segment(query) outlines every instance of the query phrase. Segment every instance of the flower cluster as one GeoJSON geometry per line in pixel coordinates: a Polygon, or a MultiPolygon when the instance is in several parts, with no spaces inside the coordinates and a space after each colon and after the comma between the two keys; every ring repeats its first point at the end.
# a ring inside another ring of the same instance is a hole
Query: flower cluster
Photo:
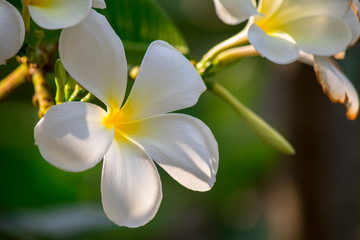
{"type": "MultiPolygon", "coordinates": [[[[155,41],[148,48],[127,101],[123,104],[127,82],[127,63],[122,43],[104,16],[91,9],[91,6],[105,8],[104,0],[54,0],[50,1],[30,0],[24,2],[34,22],[45,29],[63,29],[59,41],[59,50],[60,58],[68,73],[81,85],[105,104],[107,111],[95,104],[80,102],[68,102],[51,107],[37,124],[34,131],[35,142],[45,160],[57,167],[69,171],[84,171],[96,165],[103,159],[103,168],[101,184],[102,200],[105,213],[113,222],[121,226],[136,227],[143,225],[152,219],[158,210],[162,198],[161,181],[153,160],[182,185],[194,191],[207,191],[213,186],[218,166],[218,149],[216,140],[207,126],[198,119],[183,114],[167,113],[192,106],[197,102],[200,95],[206,88],[200,75],[191,63],[179,52],[167,43],[162,41],[155,41]]],[[[1,58],[2,62],[16,54],[24,42],[25,26],[21,16],[15,7],[4,0],[0,0],[1,30],[1,58]]]]}
{"type": "Polygon", "coordinates": [[[161,181],[155,163],[165,170],[169,175],[186,188],[196,191],[207,191],[214,185],[219,163],[219,156],[217,143],[210,129],[199,119],[181,113],[170,113],[195,105],[206,88],[204,81],[214,93],[226,101],[271,145],[288,154],[294,154],[294,148],[280,135],[249,109],[244,106],[224,88],[203,78],[208,77],[216,67],[242,57],[260,55],[273,62],[283,65],[298,61],[314,66],[318,79],[325,92],[333,102],[346,104],[348,119],[356,119],[359,109],[359,97],[353,85],[337,66],[333,58],[344,57],[346,49],[356,44],[360,35],[359,0],[258,0],[214,0],[217,14],[226,24],[237,24],[248,20],[244,29],[234,36],[210,49],[200,62],[194,65],[166,41],[156,40],[149,45],[138,71],[132,89],[126,97],[128,67],[122,42],[113,29],[107,19],[91,8],[106,8],[105,0],[22,0],[23,14],[5,0],[0,0],[0,64],[5,64],[8,59],[16,55],[22,47],[29,28],[30,17],[39,26],[45,29],[62,29],[58,44],[59,55],[66,79],[70,79],[99,100],[102,104],[74,101],[60,101],[48,110],[36,125],[34,131],[35,143],[46,161],[63,170],[77,172],[92,168],[102,160],[101,192],[103,208],[109,219],[119,226],[136,227],[146,224],[153,218],[158,210],[162,197],[161,181]]]}
{"type": "Polygon", "coordinates": [[[243,30],[221,46],[220,50],[249,42],[258,53],[273,62],[280,64],[286,64],[298,60],[314,66],[319,82],[332,101],[345,104],[348,110],[347,117],[354,120],[357,116],[359,109],[359,98],[353,85],[329,57],[343,52],[358,41],[360,34],[359,13],[359,0],[348,1],[340,0],[319,0],[315,1],[305,0],[260,0],[256,7],[254,0],[214,0],[216,11],[220,19],[229,24],[238,24],[248,19],[248,23],[243,30]]]}

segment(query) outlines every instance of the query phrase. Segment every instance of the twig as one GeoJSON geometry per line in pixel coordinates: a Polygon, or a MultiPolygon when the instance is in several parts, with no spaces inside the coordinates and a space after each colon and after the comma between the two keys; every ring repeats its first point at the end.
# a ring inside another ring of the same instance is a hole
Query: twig
{"type": "Polygon", "coordinates": [[[2,99],[14,90],[19,86],[27,81],[27,77],[29,76],[29,68],[27,64],[26,63],[22,63],[11,73],[6,77],[0,81],[0,100],[2,99]]]}
{"type": "Polygon", "coordinates": [[[40,70],[36,69],[34,69],[34,73],[32,75],[32,79],[35,93],[33,99],[33,104],[38,106],[39,107],[39,111],[38,113],[40,119],[46,112],[49,108],[55,104],[53,98],[53,97],[48,89],[49,89],[49,86],[40,70]]]}

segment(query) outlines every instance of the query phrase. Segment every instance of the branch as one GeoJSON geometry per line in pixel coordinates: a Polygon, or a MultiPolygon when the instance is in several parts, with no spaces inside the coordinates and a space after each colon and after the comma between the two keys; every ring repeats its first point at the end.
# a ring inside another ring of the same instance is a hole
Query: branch
{"type": "Polygon", "coordinates": [[[0,81],[0,100],[2,99],[14,90],[19,86],[27,81],[27,77],[29,76],[29,68],[27,64],[26,63],[22,63],[11,73],[6,77],[0,81]]]}
{"type": "Polygon", "coordinates": [[[46,112],[50,107],[54,105],[54,102],[53,97],[48,89],[49,89],[49,86],[40,70],[36,69],[34,69],[34,73],[32,75],[32,79],[34,87],[35,93],[33,99],[33,104],[38,106],[39,107],[39,111],[38,113],[40,119],[46,112]]]}

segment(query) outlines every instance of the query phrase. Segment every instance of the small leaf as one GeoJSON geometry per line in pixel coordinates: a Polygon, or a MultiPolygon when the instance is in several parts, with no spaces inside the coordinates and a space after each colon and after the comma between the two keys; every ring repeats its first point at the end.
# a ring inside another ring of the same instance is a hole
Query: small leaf
{"type": "Polygon", "coordinates": [[[283,136],[270,126],[262,119],[248,108],[244,105],[237,99],[225,88],[219,84],[214,82],[206,82],[207,86],[209,90],[222,99],[233,108],[238,115],[243,118],[243,119],[254,132],[265,141],[265,142],[279,151],[285,154],[291,155],[295,154],[295,150],[293,147],[283,136]]]}
{"type": "Polygon", "coordinates": [[[77,84],[76,83],[75,88],[72,94],[69,98],[68,100],[69,102],[72,101],[80,101],[87,93],[85,89],[81,86],[77,84]]]}
{"type": "Polygon", "coordinates": [[[107,7],[106,9],[99,11],[105,15],[112,26],[123,42],[126,50],[140,51],[145,52],[150,43],[156,40],[163,40],[172,45],[184,54],[188,53],[188,47],[182,35],[176,26],[169,17],[157,3],[152,0],[106,0],[107,7]]]}
{"type": "Polygon", "coordinates": [[[55,63],[54,70],[56,89],[56,94],[55,98],[56,104],[59,104],[65,101],[65,94],[64,90],[66,82],[66,72],[62,64],[60,59],[58,59],[55,63]]]}
{"type": "Polygon", "coordinates": [[[69,76],[66,82],[64,89],[65,93],[65,97],[66,101],[70,101],[69,100],[74,91],[76,85],[76,81],[70,76],[69,76]]]}

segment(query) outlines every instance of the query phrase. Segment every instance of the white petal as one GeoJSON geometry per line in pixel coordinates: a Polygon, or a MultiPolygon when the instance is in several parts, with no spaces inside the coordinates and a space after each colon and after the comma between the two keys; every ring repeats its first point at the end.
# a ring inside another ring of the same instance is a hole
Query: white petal
{"type": "Polygon", "coordinates": [[[144,225],[154,217],[158,210],[162,197],[161,184],[159,176],[155,165],[145,151],[135,144],[125,139],[114,141],[104,159],[102,177],[101,187],[103,208],[108,218],[118,225],[130,227],[138,227],[144,225]]]}
{"type": "Polygon", "coordinates": [[[359,10],[355,2],[356,2],[359,4],[358,0],[355,0],[353,6],[354,9],[350,8],[346,15],[345,15],[344,19],[351,30],[352,34],[352,39],[350,45],[354,45],[359,39],[360,35],[360,26],[359,19],[360,15],[357,14],[359,14],[359,10]]]}
{"type": "Polygon", "coordinates": [[[359,15],[360,17],[359,9],[360,11],[360,1],[358,0],[353,0],[352,2],[352,6],[356,11],[358,16],[359,15]]]}
{"type": "Polygon", "coordinates": [[[88,14],[91,8],[91,0],[54,0],[48,1],[42,0],[44,1],[35,1],[41,3],[37,4],[29,5],[29,11],[32,18],[36,24],[43,28],[48,29],[58,29],[65,28],[73,26],[77,24],[85,18],[88,14]]]}
{"type": "Polygon", "coordinates": [[[105,9],[106,7],[105,1],[103,0],[93,0],[92,3],[92,7],[94,8],[105,9]]]}
{"type": "Polygon", "coordinates": [[[106,112],[101,108],[94,104],[78,102],[69,102],[51,107],[41,120],[36,124],[34,132],[35,140],[35,144],[38,145],[40,151],[43,158],[53,165],[61,169],[69,171],[82,171],[90,168],[97,164],[104,156],[111,144],[114,138],[114,132],[113,128],[106,128],[102,122],[106,116],[106,112]]]}
{"type": "Polygon", "coordinates": [[[6,1],[0,0],[0,65],[5,64],[6,60],[14,56],[20,49],[23,43],[25,34],[25,29],[23,20],[20,14],[16,8],[6,1]]]}
{"type": "Polygon", "coordinates": [[[256,9],[252,0],[214,0],[217,15],[225,23],[233,25],[238,24],[246,20],[251,16],[258,14],[256,9]]]}
{"type": "Polygon", "coordinates": [[[352,120],[356,119],[359,109],[359,98],[355,88],[351,82],[343,73],[334,61],[333,62],[330,58],[314,56],[314,67],[318,80],[322,87],[325,93],[328,95],[332,102],[339,103],[346,105],[347,109],[347,117],[352,120]]]}
{"type": "Polygon", "coordinates": [[[269,17],[278,10],[279,7],[283,4],[284,0],[270,0],[272,1],[266,0],[259,0],[258,9],[259,13],[261,13],[265,15],[265,17],[269,17]]]}
{"type": "MultiPolygon", "coordinates": [[[[271,21],[276,21],[281,23],[285,23],[291,21],[302,18],[314,16],[321,16],[326,15],[335,17],[342,18],[346,12],[349,8],[349,1],[347,0],[293,0],[283,0],[281,4],[273,4],[278,6],[276,11],[272,11],[273,15],[268,14],[268,12],[264,12],[260,11],[262,13],[268,18],[272,17],[271,21]]],[[[272,5],[272,1],[268,1],[270,5],[270,2],[272,5]]],[[[269,9],[273,9],[273,7],[269,9]]]]}
{"type": "Polygon", "coordinates": [[[79,24],[71,28],[65,29],[62,31],[59,42],[59,51],[61,59],[65,68],[74,79],[90,92],[92,93],[110,107],[119,109],[122,103],[126,89],[127,77],[127,66],[124,49],[121,41],[109,24],[105,17],[93,10],[86,19],[79,24]]]}
{"type": "Polygon", "coordinates": [[[314,62],[314,55],[300,51],[300,55],[299,62],[301,62],[307,64],[311,66],[313,66],[314,62]]]}
{"type": "Polygon", "coordinates": [[[128,121],[141,119],[155,115],[162,114],[167,112],[174,111],[192,106],[197,102],[200,95],[206,88],[199,74],[192,64],[180,53],[170,45],[162,41],[155,41],[149,46],[141,65],[138,74],[131,92],[124,106],[120,111],[122,121],[128,121]]]}
{"type": "Polygon", "coordinates": [[[181,114],[166,114],[144,120],[128,124],[128,132],[124,131],[133,139],[146,149],[148,154],[176,180],[184,186],[190,189],[200,191],[207,191],[213,186],[218,167],[219,156],[217,143],[209,128],[205,124],[199,120],[190,116],[181,114]]]}
{"type": "Polygon", "coordinates": [[[303,18],[284,24],[283,27],[284,32],[288,33],[295,41],[297,46],[302,50],[309,53],[317,55],[326,56],[330,56],[344,50],[349,44],[351,40],[352,36],[351,31],[343,20],[328,16],[320,16],[303,18]]]}
{"type": "Polygon", "coordinates": [[[274,36],[269,36],[260,28],[257,25],[253,24],[250,28],[248,33],[248,37],[249,41],[255,48],[259,53],[271,61],[280,64],[285,64],[293,62],[299,58],[299,51],[297,47],[293,42],[274,36]]]}

